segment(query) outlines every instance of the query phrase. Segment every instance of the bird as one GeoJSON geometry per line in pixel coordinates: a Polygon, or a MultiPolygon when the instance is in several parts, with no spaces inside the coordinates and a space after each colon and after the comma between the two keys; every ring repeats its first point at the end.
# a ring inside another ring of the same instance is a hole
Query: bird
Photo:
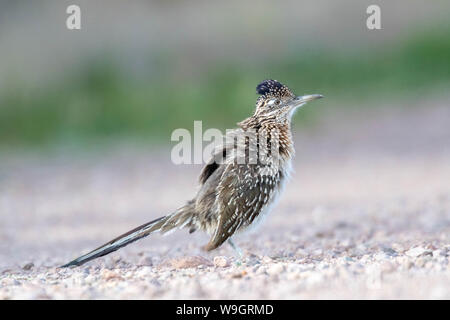
{"type": "Polygon", "coordinates": [[[276,80],[267,79],[258,84],[256,88],[258,96],[253,115],[238,123],[236,129],[228,130],[223,143],[215,148],[210,159],[205,164],[199,176],[199,190],[194,197],[172,213],[149,222],[135,228],[61,267],[79,266],[94,259],[104,256],[153,233],[165,234],[176,229],[188,229],[190,234],[198,230],[206,232],[211,238],[203,248],[207,251],[215,250],[227,241],[241,258],[243,253],[233,240],[234,236],[247,230],[252,226],[257,225],[277,201],[291,172],[292,162],[295,153],[291,129],[292,116],[297,109],[309,102],[324,97],[319,94],[297,96],[285,85],[276,80]]]}

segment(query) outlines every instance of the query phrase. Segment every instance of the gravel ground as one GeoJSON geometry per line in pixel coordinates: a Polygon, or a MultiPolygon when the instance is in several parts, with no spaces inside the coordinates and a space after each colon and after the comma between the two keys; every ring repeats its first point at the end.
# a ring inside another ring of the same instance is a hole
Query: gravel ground
{"type": "Polygon", "coordinates": [[[225,246],[208,254],[199,248],[209,240],[204,234],[181,231],[164,237],[156,235],[78,268],[60,269],[56,267],[131,228],[169,212],[194,195],[199,166],[176,166],[170,163],[170,149],[155,150],[127,146],[92,155],[65,154],[38,156],[19,154],[1,154],[0,173],[0,299],[179,299],[216,298],[220,299],[375,298],[450,298],[450,103],[429,103],[429,109],[411,108],[411,112],[388,110],[347,115],[325,117],[312,129],[295,128],[297,153],[294,174],[278,204],[263,224],[252,233],[240,236],[236,241],[245,253],[241,262],[235,260],[232,249],[225,246]]]}

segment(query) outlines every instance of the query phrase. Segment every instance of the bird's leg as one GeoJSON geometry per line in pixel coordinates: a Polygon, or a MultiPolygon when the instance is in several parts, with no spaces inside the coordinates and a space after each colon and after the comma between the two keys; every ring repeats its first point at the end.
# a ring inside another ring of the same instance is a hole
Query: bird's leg
{"type": "Polygon", "coordinates": [[[231,238],[227,240],[229,241],[228,242],[235,252],[237,254],[238,258],[242,258],[243,254],[242,255],[242,250],[235,244],[231,238]]]}
{"type": "Polygon", "coordinates": [[[243,256],[242,251],[233,241],[230,237],[228,240],[228,242],[233,249],[237,257],[236,263],[237,265],[241,265],[242,264],[241,261],[243,256]]]}

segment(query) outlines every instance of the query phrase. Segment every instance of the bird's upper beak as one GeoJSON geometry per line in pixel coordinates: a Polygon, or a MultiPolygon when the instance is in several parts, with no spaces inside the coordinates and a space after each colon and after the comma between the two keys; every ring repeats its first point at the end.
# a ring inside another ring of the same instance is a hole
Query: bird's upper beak
{"type": "Polygon", "coordinates": [[[295,106],[300,106],[310,101],[322,98],[325,96],[318,94],[313,94],[309,95],[299,96],[294,99],[294,102],[295,106]]]}

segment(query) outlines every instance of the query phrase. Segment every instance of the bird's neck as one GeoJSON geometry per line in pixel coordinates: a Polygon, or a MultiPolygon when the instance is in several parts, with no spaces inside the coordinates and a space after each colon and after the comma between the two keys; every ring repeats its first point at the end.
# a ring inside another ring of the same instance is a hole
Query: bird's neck
{"type": "Polygon", "coordinates": [[[267,135],[270,140],[276,139],[279,146],[279,152],[280,156],[286,159],[292,158],[295,152],[293,142],[291,130],[291,123],[290,119],[285,119],[282,121],[272,118],[267,117],[261,118],[256,116],[252,116],[237,124],[245,131],[254,130],[258,134],[263,134],[267,135]]]}

